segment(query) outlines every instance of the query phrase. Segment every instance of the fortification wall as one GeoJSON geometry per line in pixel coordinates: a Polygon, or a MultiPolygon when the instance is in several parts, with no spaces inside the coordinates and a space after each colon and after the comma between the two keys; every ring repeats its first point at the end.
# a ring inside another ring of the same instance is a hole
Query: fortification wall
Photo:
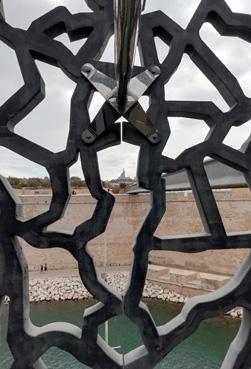
{"type": "MultiPolygon", "coordinates": [[[[110,265],[130,265],[133,257],[133,242],[149,208],[150,200],[150,194],[141,194],[139,195],[116,195],[116,203],[105,235],[100,236],[90,243],[89,248],[95,256],[96,264],[101,265],[104,260],[104,243],[107,243],[107,260],[110,265]]],[[[196,254],[186,254],[158,251],[152,252],[150,256],[150,262],[162,265],[214,273],[229,275],[234,273],[247,254],[246,249],[236,251],[215,251],[196,254]]],[[[161,236],[201,233],[203,229],[196,204],[191,192],[166,193],[167,209],[165,215],[155,234],[161,236]]],[[[231,189],[233,190],[216,191],[215,195],[227,232],[247,231],[251,229],[251,192],[247,189],[231,189]]],[[[36,250],[22,241],[23,248],[31,270],[38,270],[41,264],[47,263],[50,269],[74,268],[76,264],[71,255],[61,249],[47,250],[36,250]]],[[[50,228],[72,232],[76,226],[90,217],[95,207],[96,202],[88,195],[78,195],[72,197],[66,210],[64,217],[50,228]]],[[[21,196],[24,215],[26,220],[48,210],[50,202],[50,196],[39,196],[21,196]]]]}

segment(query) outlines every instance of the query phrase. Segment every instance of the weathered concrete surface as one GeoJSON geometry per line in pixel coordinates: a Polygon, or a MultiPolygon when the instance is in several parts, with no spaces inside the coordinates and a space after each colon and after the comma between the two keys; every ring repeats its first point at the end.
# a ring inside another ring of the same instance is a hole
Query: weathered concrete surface
{"type": "Polygon", "coordinates": [[[148,271],[147,278],[151,283],[159,285],[169,290],[187,297],[191,297],[199,295],[203,295],[216,290],[222,287],[228,283],[231,277],[217,274],[199,272],[169,267],[160,267],[159,274],[155,265],[149,265],[148,271]]]}
{"type": "MultiPolygon", "coordinates": [[[[131,265],[133,254],[132,250],[135,237],[149,207],[150,198],[148,194],[139,195],[116,195],[116,203],[106,233],[106,240],[108,248],[108,262],[112,265],[131,265]]],[[[233,274],[241,263],[247,253],[246,249],[232,251],[215,251],[189,255],[172,252],[161,251],[151,252],[150,259],[152,263],[167,266],[190,270],[227,275],[233,274]]],[[[191,234],[203,232],[203,228],[199,216],[198,211],[191,192],[166,193],[167,205],[167,210],[156,233],[159,236],[164,236],[182,234],[191,234]]],[[[215,196],[226,227],[228,232],[234,232],[251,230],[251,192],[247,189],[234,189],[215,192],[215,196]]],[[[54,224],[54,228],[72,232],[77,225],[90,217],[95,206],[95,202],[89,195],[83,195],[72,197],[63,219],[54,224]]],[[[31,270],[39,269],[41,263],[47,263],[50,269],[74,268],[76,266],[71,256],[63,250],[37,250],[23,243],[25,252],[31,270]]],[[[50,206],[50,196],[23,196],[22,199],[25,218],[29,218],[43,212],[50,206]]],[[[90,248],[95,255],[97,264],[102,265],[104,258],[104,234],[90,243],[90,248]]]]}

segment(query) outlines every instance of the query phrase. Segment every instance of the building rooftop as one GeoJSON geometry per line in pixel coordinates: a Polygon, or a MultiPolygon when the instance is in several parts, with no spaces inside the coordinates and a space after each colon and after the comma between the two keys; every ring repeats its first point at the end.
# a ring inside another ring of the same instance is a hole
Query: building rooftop
{"type": "MultiPolygon", "coordinates": [[[[210,160],[205,163],[205,169],[212,188],[217,189],[230,188],[247,187],[247,183],[243,174],[240,172],[224,164],[214,160],[210,160]]],[[[166,181],[166,191],[179,191],[190,190],[191,186],[189,181],[188,176],[185,170],[172,174],[166,175],[164,177],[166,181]]],[[[133,186],[128,186],[125,191],[126,193],[131,194],[136,194],[141,192],[145,192],[147,191],[135,185],[133,186]]]]}

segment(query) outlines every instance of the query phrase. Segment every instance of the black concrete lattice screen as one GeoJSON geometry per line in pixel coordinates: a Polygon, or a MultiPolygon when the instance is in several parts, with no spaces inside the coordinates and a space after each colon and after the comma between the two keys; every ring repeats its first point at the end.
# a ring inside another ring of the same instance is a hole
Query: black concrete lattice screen
{"type": "Polygon", "coordinates": [[[22,217],[19,203],[6,179],[1,178],[0,193],[0,301],[6,295],[10,297],[8,332],[8,343],[14,358],[12,369],[46,369],[41,356],[53,346],[70,353],[80,362],[94,369],[143,368],[152,368],[180,343],[192,334],[204,319],[222,314],[237,306],[244,307],[243,321],[238,334],[230,347],[221,369],[251,369],[251,257],[249,256],[235,276],[224,288],[205,296],[193,298],[186,303],[180,315],[159,328],[141,299],[146,277],[149,252],[153,250],[177,251],[183,253],[198,253],[210,250],[250,248],[251,234],[227,234],[215,201],[203,164],[205,157],[209,156],[243,173],[250,186],[251,156],[251,145],[248,139],[239,151],[225,145],[223,141],[232,127],[242,125],[251,119],[251,101],[244,94],[237,80],[200,38],[199,31],[205,22],[211,23],[221,35],[238,37],[251,43],[251,16],[233,13],[223,0],[202,0],[186,30],[182,28],[161,11],[142,15],[139,33],[139,43],[142,65],[133,69],[134,76],[144,73],[147,68],[158,75],[144,94],[150,96],[150,107],[145,115],[137,102],[125,113],[128,123],[123,123],[123,140],[140,148],[137,173],[139,185],[152,193],[151,207],[136,238],[134,249],[135,256],[128,288],[121,297],[97,275],[93,258],[88,251],[88,242],[105,231],[114,205],[114,197],[102,188],[96,152],[121,143],[120,126],[114,123],[121,115],[110,102],[105,103],[94,121],[90,122],[88,107],[95,90],[92,83],[83,75],[83,65],[89,64],[97,70],[114,79],[115,71],[114,64],[99,61],[103,51],[113,33],[114,13],[112,0],[85,0],[93,12],[72,15],[65,7],[58,7],[33,22],[27,31],[11,27],[6,21],[1,7],[0,40],[15,51],[24,82],[23,86],[0,107],[0,145],[44,167],[49,173],[53,194],[49,210],[35,218],[25,221],[22,217]],[[85,311],[82,329],[62,323],[54,323],[41,328],[35,327],[29,319],[28,270],[17,236],[33,247],[44,249],[59,247],[68,251],[77,261],[82,282],[99,303],[85,311]],[[66,149],[57,154],[15,134],[15,126],[44,99],[44,84],[36,66],[36,59],[56,66],[77,84],[72,98],[69,134],[66,149]],[[175,237],[157,238],[154,234],[166,210],[164,173],[173,173],[183,169],[187,171],[205,229],[205,234],[175,237]],[[211,102],[191,101],[165,101],[164,86],[174,74],[185,52],[193,62],[215,86],[229,106],[229,111],[223,112],[211,102]],[[98,202],[91,218],[78,226],[72,234],[47,231],[47,227],[62,217],[69,199],[68,170],[80,155],[84,177],[91,194],[98,202]],[[170,135],[168,117],[185,117],[203,120],[211,129],[205,141],[184,151],[175,160],[161,155],[170,135]],[[123,356],[108,346],[98,334],[98,327],[106,321],[124,313],[138,328],[144,345],[123,356]],[[73,40],[88,39],[76,55],[54,38],[65,32],[73,40]],[[163,63],[159,62],[154,39],[157,35],[171,48],[163,63]],[[141,126],[136,124],[135,114],[146,118],[141,126]]]}

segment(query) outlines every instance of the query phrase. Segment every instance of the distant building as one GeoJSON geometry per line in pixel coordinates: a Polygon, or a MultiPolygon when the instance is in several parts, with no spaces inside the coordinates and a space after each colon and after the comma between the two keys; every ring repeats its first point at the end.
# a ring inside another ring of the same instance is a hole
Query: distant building
{"type": "Polygon", "coordinates": [[[125,170],[124,168],[121,174],[118,178],[117,180],[122,181],[126,181],[126,177],[125,170]]]}
{"type": "Polygon", "coordinates": [[[135,183],[135,180],[130,177],[128,177],[127,178],[126,173],[124,168],[122,172],[120,175],[117,179],[114,179],[110,182],[113,183],[124,183],[122,182],[126,183],[124,182],[129,183],[135,183]]]}

